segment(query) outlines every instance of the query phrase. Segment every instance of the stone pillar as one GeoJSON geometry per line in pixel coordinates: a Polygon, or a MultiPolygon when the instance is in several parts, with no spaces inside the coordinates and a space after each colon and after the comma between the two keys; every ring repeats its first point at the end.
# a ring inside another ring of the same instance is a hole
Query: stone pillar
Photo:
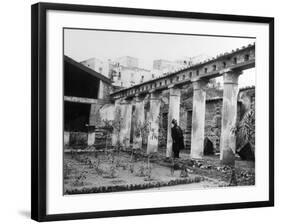
{"type": "Polygon", "coordinates": [[[88,146],[90,146],[94,145],[95,141],[95,130],[100,124],[100,118],[99,111],[100,105],[95,103],[96,104],[91,104],[90,111],[89,119],[88,132],[88,138],[87,142],[88,146]]]}
{"type": "Polygon", "coordinates": [[[135,101],[135,117],[134,126],[133,143],[133,148],[136,149],[141,149],[142,147],[142,138],[140,130],[140,127],[143,126],[145,119],[144,103],[144,99],[143,99],[138,96],[136,96],[135,101]]]}
{"type": "Polygon", "coordinates": [[[129,147],[130,145],[131,124],[132,112],[132,106],[131,102],[124,100],[122,101],[121,102],[121,118],[120,116],[121,122],[120,141],[120,143],[122,146],[129,147]]]}
{"type": "Polygon", "coordinates": [[[191,158],[196,159],[200,159],[203,157],[204,147],[204,141],[205,121],[205,117],[206,97],[206,93],[205,89],[207,82],[205,81],[199,80],[201,81],[195,81],[193,84],[193,104],[192,119],[192,123],[191,144],[191,158]]]}
{"type": "Polygon", "coordinates": [[[157,152],[158,148],[159,127],[159,116],[161,101],[158,93],[152,92],[150,96],[150,108],[148,116],[149,128],[148,140],[147,147],[147,154],[155,152],[157,152]]]}
{"type": "Polygon", "coordinates": [[[169,105],[168,120],[168,124],[167,129],[168,127],[167,134],[167,144],[166,157],[171,157],[172,155],[172,142],[173,144],[171,133],[171,127],[172,129],[171,123],[173,119],[176,119],[179,125],[180,111],[180,89],[174,88],[175,87],[170,87],[169,90],[169,105]]]}
{"type": "Polygon", "coordinates": [[[117,130],[118,122],[121,122],[120,117],[121,119],[121,106],[120,101],[122,100],[118,99],[116,100],[115,101],[115,106],[114,117],[114,121],[113,121],[115,125],[113,126],[115,126],[113,130],[112,139],[112,145],[115,146],[116,146],[116,145],[118,141],[119,139],[120,141],[120,134],[121,130],[117,130]]]}
{"type": "Polygon", "coordinates": [[[92,132],[88,132],[88,141],[87,139],[88,146],[90,146],[94,145],[95,141],[95,131],[90,131],[92,132]]]}
{"type": "Polygon", "coordinates": [[[238,85],[238,78],[241,72],[235,72],[230,70],[226,70],[223,75],[224,87],[223,97],[222,116],[221,134],[220,147],[220,159],[222,164],[229,165],[234,165],[235,161],[236,141],[236,135],[232,129],[236,127],[237,115],[237,107],[238,85]]]}
{"type": "Polygon", "coordinates": [[[64,146],[68,146],[69,144],[70,136],[70,132],[68,131],[64,131],[64,146]]]}
{"type": "Polygon", "coordinates": [[[102,80],[100,80],[99,85],[98,95],[98,99],[103,99],[104,97],[104,84],[102,80]]]}
{"type": "Polygon", "coordinates": [[[92,126],[98,126],[99,124],[100,117],[99,114],[99,110],[101,106],[99,104],[95,103],[93,104],[91,104],[90,110],[89,121],[89,125],[92,126]]]}

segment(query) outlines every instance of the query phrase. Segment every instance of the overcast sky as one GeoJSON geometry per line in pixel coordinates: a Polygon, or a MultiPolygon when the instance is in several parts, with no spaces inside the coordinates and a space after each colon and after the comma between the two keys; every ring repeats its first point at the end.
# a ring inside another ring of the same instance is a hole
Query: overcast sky
{"type": "MultiPolygon", "coordinates": [[[[152,68],[153,60],[158,59],[174,60],[181,59],[185,57],[191,57],[203,54],[212,57],[224,52],[228,52],[234,49],[242,47],[254,42],[255,39],[231,37],[222,37],[191,35],[159,34],[151,33],[122,32],[112,31],[87,30],[70,29],[65,29],[64,38],[64,54],[79,62],[92,57],[95,57],[103,60],[112,59],[123,56],[131,56],[139,59],[139,66],[151,70],[152,68]]],[[[252,69],[245,71],[245,75],[240,76],[239,85],[244,86],[255,85],[255,69],[252,69]]]]}

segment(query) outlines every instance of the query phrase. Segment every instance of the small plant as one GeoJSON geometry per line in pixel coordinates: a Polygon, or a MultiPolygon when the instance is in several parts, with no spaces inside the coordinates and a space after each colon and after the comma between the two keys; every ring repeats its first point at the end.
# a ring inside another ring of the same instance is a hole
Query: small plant
{"type": "Polygon", "coordinates": [[[74,159],[75,159],[75,158],[77,155],[77,151],[72,149],[70,150],[71,158],[74,159]]]}
{"type": "Polygon", "coordinates": [[[100,159],[99,159],[95,161],[94,160],[93,167],[94,169],[98,175],[102,175],[103,171],[100,167],[100,159]]]}
{"type": "Polygon", "coordinates": [[[132,174],[134,171],[134,150],[132,147],[131,152],[130,159],[128,163],[128,169],[132,174]]]}
{"type": "Polygon", "coordinates": [[[89,168],[91,168],[89,169],[94,168],[94,164],[90,159],[89,164],[89,168]]]}
{"type": "Polygon", "coordinates": [[[64,165],[63,173],[64,175],[64,179],[69,179],[69,176],[71,172],[71,170],[68,164],[65,162],[64,165]]]}
{"type": "Polygon", "coordinates": [[[137,174],[136,172],[136,176],[143,177],[145,176],[145,165],[142,163],[139,168],[137,174]]]}
{"type": "Polygon", "coordinates": [[[180,177],[185,178],[189,176],[188,173],[187,167],[184,165],[181,170],[180,177]]]}
{"type": "Polygon", "coordinates": [[[112,134],[114,128],[113,125],[113,121],[111,120],[104,119],[103,121],[104,127],[106,131],[105,144],[105,149],[107,152],[108,146],[108,139],[110,135],[111,134],[112,134]]]}
{"type": "Polygon", "coordinates": [[[134,173],[134,164],[135,163],[131,162],[130,161],[128,170],[132,173],[134,173]]]}
{"type": "Polygon", "coordinates": [[[120,141],[120,136],[122,128],[124,128],[124,118],[122,118],[121,113],[121,109],[119,108],[117,108],[115,119],[111,122],[112,127],[114,131],[117,135],[117,139],[115,147],[114,147],[117,152],[118,152],[118,156],[121,149],[122,149],[122,145],[120,141]]]}
{"type": "Polygon", "coordinates": [[[103,178],[116,178],[117,176],[117,169],[115,164],[113,162],[110,166],[109,171],[108,170],[107,174],[104,175],[103,178]]]}
{"type": "Polygon", "coordinates": [[[134,140],[133,145],[134,143],[134,148],[142,148],[143,140],[148,137],[149,127],[150,123],[148,121],[144,121],[144,122],[139,121],[137,122],[136,122],[134,134],[134,140]]]}
{"type": "Polygon", "coordinates": [[[255,110],[256,109],[252,108],[245,113],[242,119],[239,123],[237,123],[236,127],[235,127],[231,129],[232,133],[236,134],[241,142],[243,144],[247,144],[245,143],[249,142],[254,153],[255,147],[255,110]]]}
{"type": "Polygon", "coordinates": [[[175,168],[175,164],[173,156],[171,158],[171,164],[170,171],[172,177],[174,174],[175,168]]]}
{"type": "Polygon", "coordinates": [[[139,123],[139,128],[142,140],[143,142],[143,140],[148,138],[149,132],[151,125],[152,124],[148,121],[144,121],[143,123],[139,123]]]}
{"type": "Polygon", "coordinates": [[[151,176],[152,172],[152,166],[150,162],[150,156],[148,156],[147,160],[147,164],[145,172],[145,176],[144,180],[147,181],[148,181],[152,180],[151,176]]]}
{"type": "Polygon", "coordinates": [[[112,166],[110,168],[110,178],[116,178],[117,177],[117,173],[116,166],[112,164],[112,166]]]}
{"type": "Polygon", "coordinates": [[[83,170],[79,175],[75,177],[75,179],[73,183],[73,186],[84,186],[86,178],[87,171],[83,170]]]}
{"type": "MultiPolygon", "coordinates": [[[[129,145],[130,141],[130,138],[129,137],[125,137],[123,140],[123,146],[125,146],[125,147],[129,145]]],[[[120,152],[120,151],[121,150],[117,151],[120,152]]],[[[122,149],[122,148],[121,147],[121,149],[122,149]]]]}
{"type": "Polygon", "coordinates": [[[234,166],[232,166],[231,169],[231,176],[229,184],[229,186],[237,186],[238,184],[237,185],[236,171],[234,166]]]}
{"type": "Polygon", "coordinates": [[[115,156],[113,151],[107,151],[106,154],[107,159],[110,163],[114,163],[115,159],[115,156]]]}
{"type": "Polygon", "coordinates": [[[122,160],[118,159],[116,161],[116,167],[120,167],[124,169],[122,170],[126,170],[127,166],[127,164],[126,163],[121,161],[122,160]]]}
{"type": "Polygon", "coordinates": [[[134,162],[134,149],[133,148],[131,149],[130,162],[134,162]]]}

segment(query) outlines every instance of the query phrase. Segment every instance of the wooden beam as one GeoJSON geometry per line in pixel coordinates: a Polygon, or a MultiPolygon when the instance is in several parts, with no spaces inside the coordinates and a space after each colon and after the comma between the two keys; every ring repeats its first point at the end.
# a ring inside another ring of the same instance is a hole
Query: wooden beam
{"type": "Polygon", "coordinates": [[[79,103],[90,104],[108,103],[110,101],[101,99],[86,98],[82,97],[68,96],[64,96],[64,101],[79,103]]]}

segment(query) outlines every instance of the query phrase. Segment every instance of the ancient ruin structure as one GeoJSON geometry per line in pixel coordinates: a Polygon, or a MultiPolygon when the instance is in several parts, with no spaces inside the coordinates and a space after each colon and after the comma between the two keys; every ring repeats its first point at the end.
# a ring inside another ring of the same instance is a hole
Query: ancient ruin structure
{"type": "MultiPolygon", "coordinates": [[[[236,137],[232,130],[235,127],[240,108],[238,101],[239,90],[238,87],[239,76],[243,75],[244,70],[255,67],[255,44],[240,48],[205,61],[177,71],[170,74],[135,85],[131,87],[118,90],[117,91],[112,88],[112,93],[107,95],[111,103],[104,103],[102,107],[92,102],[89,125],[97,126],[93,119],[100,115],[100,120],[106,119],[110,120],[122,118],[124,120],[124,124],[117,139],[116,133],[113,132],[112,141],[114,145],[118,141],[127,146],[134,142],[134,147],[139,148],[142,146],[142,142],[146,141],[146,147],[147,153],[156,152],[158,151],[163,132],[159,131],[161,125],[161,118],[165,115],[167,120],[165,129],[166,141],[165,153],[167,157],[171,157],[172,146],[170,130],[171,120],[175,119],[181,122],[183,103],[181,93],[188,88],[192,88],[192,108],[184,108],[187,115],[184,119],[193,122],[190,126],[190,156],[194,159],[202,159],[204,152],[204,143],[206,128],[209,124],[206,121],[206,110],[211,110],[216,111],[212,119],[219,123],[219,138],[210,139],[216,149],[219,145],[220,157],[223,164],[233,164],[234,162],[236,147],[236,137]],[[210,80],[222,76],[223,78],[223,84],[222,97],[218,97],[210,99],[207,98],[208,84],[210,80]],[[137,125],[145,122],[146,120],[149,124],[149,131],[147,139],[135,135],[137,125]],[[169,106],[164,114],[162,106],[165,100],[165,93],[167,97],[165,104],[169,106]],[[93,113],[94,108],[99,113],[93,113]],[[120,113],[116,113],[117,109],[120,113]],[[219,119],[215,116],[218,115],[219,119]]],[[[105,83],[104,79],[100,84],[105,83]]]]}
{"type": "MultiPolygon", "coordinates": [[[[172,118],[179,120],[180,112],[180,88],[187,84],[193,86],[192,130],[191,139],[191,157],[195,159],[199,159],[203,157],[205,122],[206,98],[206,87],[210,79],[223,76],[223,92],[220,149],[220,158],[224,164],[232,164],[234,160],[236,147],[236,135],[230,130],[236,126],[237,114],[238,80],[239,76],[243,74],[243,70],[255,67],[255,45],[249,45],[249,46],[234,50],[232,52],[223,54],[216,57],[193,66],[147,82],[128,88],[117,91],[110,95],[115,101],[116,108],[120,104],[123,110],[130,111],[135,98],[142,99],[149,97],[150,105],[150,110],[148,115],[148,119],[151,124],[151,128],[148,137],[147,152],[154,152],[158,150],[159,124],[159,116],[161,101],[161,92],[168,89],[169,91],[169,99],[167,145],[167,156],[171,155],[171,136],[169,132],[172,118]]],[[[136,106],[138,116],[143,117],[143,110],[136,106]]],[[[129,119],[127,122],[131,122],[129,119]]],[[[128,123],[126,126],[130,126],[128,123]]]]}

